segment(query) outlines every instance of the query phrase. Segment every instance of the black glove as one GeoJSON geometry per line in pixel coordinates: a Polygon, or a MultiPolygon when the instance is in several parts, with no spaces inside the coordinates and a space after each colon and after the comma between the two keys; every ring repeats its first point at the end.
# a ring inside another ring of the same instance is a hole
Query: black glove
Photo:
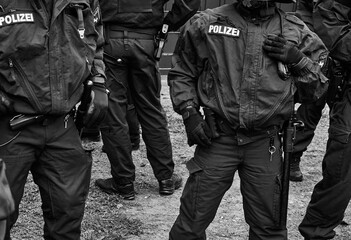
{"type": "Polygon", "coordinates": [[[106,89],[105,84],[101,82],[97,82],[93,81],[93,84],[91,94],[91,101],[89,105],[88,110],[84,118],[84,126],[88,128],[94,127],[98,126],[105,117],[107,113],[108,101],[108,92],[106,89]]]}
{"type": "Polygon", "coordinates": [[[267,53],[267,55],[285,64],[297,64],[304,56],[304,55],[296,46],[296,45],[288,41],[281,36],[275,35],[269,34],[271,35],[268,35],[263,44],[263,48],[267,53]]]}
{"type": "Polygon", "coordinates": [[[9,113],[14,112],[13,105],[13,104],[9,98],[4,92],[0,91],[0,114],[5,114],[9,113]]]}
{"type": "Polygon", "coordinates": [[[188,145],[191,146],[195,144],[197,144],[204,147],[209,147],[207,146],[211,145],[211,140],[205,132],[209,132],[209,129],[201,114],[195,108],[191,107],[187,108],[182,112],[183,120],[185,127],[187,135],[188,141],[188,145]]]}

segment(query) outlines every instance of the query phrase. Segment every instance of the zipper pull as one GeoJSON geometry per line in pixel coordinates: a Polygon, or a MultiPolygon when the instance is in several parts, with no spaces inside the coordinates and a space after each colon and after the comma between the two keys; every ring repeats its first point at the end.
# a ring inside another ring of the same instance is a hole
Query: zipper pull
{"type": "Polygon", "coordinates": [[[8,62],[10,69],[10,74],[13,81],[16,81],[16,78],[14,65],[13,61],[10,57],[8,60],[8,62]]]}
{"type": "Polygon", "coordinates": [[[68,125],[68,120],[70,116],[70,114],[67,114],[64,119],[64,128],[66,129],[68,125]]]}
{"type": "Polygon", "coordinates": [[[83,6],[79,4],[71,4],[70,6],[76,9],[78,17],[78,29],[77,29],[79,33],[81,39],[84,39],[85,33],[85,28],[83,14],[83,6]]]}
{"type": "Polygon", "coordinates": [[[272,162],[273,156],[273,155],[276,151],[276,147],[274,145],[274,137],[271,137],[270,140],[269,152],[270,154],[270,162],[272,162]]]}

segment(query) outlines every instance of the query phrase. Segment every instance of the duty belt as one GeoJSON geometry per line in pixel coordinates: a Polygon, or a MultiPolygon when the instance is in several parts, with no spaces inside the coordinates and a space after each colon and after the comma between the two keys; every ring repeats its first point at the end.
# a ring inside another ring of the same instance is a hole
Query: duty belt
{"type": "Polygon", "coordinates": [[[157,33],[157,31],[153,29],[145,29],[147,30],[139,29],[125,29],[117,27],[111,26],[106,26],[105,28],[105,32],[108,38],[117,39],[115,38],[128,39],[126,38],[133,39],[139,39],[154,40],[155,36],[157,33]]]}
{"type": "Polygon", "coordinates": [[[264,129],[260,130],[236,129],[236,130],[231,127],[230,123],[227,121],[223,119],[217,118],[216,120],[218,129],[220,134],[223,135],[230,135],[237,139],[239,145],[241,145],[255,141],[266,137],[270,137],[277,134],[280,130],[280,127],[277,125],[273,125],[269,126],[264,129]]]}
{"type": "Polygon", "coordinates": [[[10,119],[9,125],[12,130],[15,131],[21,130],[30,125],[37,123],[42,123],[43,125],[47,125],[51,121],[56,120],[62,118],[64,122],[64,127],[66,128],[67,127],[67,123],[70,116],[73,116],[74,112],[73,110],[68,113],[68,114],[60,116],[44,115],[30,115],[20,114],[16,115],[10,119]]]}

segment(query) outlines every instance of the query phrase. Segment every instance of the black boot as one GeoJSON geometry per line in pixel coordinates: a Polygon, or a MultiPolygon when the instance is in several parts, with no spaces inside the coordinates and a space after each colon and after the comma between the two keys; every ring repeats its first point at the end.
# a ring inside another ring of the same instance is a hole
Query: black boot
{"type": "Polygon", "coordinates": [[[110,194],[116,194],[114,193],[121,195],[124,200],[134,200],[135,198],[134,184],[132,183],[127,184],[123,185],[119,185],[115,182],[113,178],[108,178],[106,179],[98,179],[95,181],[95,185],[99,187],[102,191],[107,193],[110,194]]]}
{"type": "Polygon", "coordinates": [[[177,174],[173,173],[172,177],[169,179],[167,179],[159,181],[159,193],[162,195],[172,195],[176,189],[180,188],[182,184],[182,177],[177,174]]]}
{"type": "Polygon", "coordinates": [[[301,161],[299,157],[294,157],[290,163],[290,181],[299,182],[303,181],[303,175],[300,169],[300,161],[301,161]]]}

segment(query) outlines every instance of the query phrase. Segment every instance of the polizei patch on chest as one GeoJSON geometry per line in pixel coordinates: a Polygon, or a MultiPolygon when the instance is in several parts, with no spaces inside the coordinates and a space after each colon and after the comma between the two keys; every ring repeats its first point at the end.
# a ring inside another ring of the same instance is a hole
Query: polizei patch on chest
{"type": "Polygon", "coordinates": [[[208,31],[209,34],[216,34],[229,36],[234,37],[239,37],[240,33],[240,30],[236,28],[222,25],[210,25],[208,31]]]}
{"type": "Polygon", "coordinates": [[[4,27],[9,25],[21,23],[32,23],[34,22],[34,18],[33,13],[29,12],[12,12],[14,13],[9,13],[5,15],[0,16],[0,27],[4,27]]]}

